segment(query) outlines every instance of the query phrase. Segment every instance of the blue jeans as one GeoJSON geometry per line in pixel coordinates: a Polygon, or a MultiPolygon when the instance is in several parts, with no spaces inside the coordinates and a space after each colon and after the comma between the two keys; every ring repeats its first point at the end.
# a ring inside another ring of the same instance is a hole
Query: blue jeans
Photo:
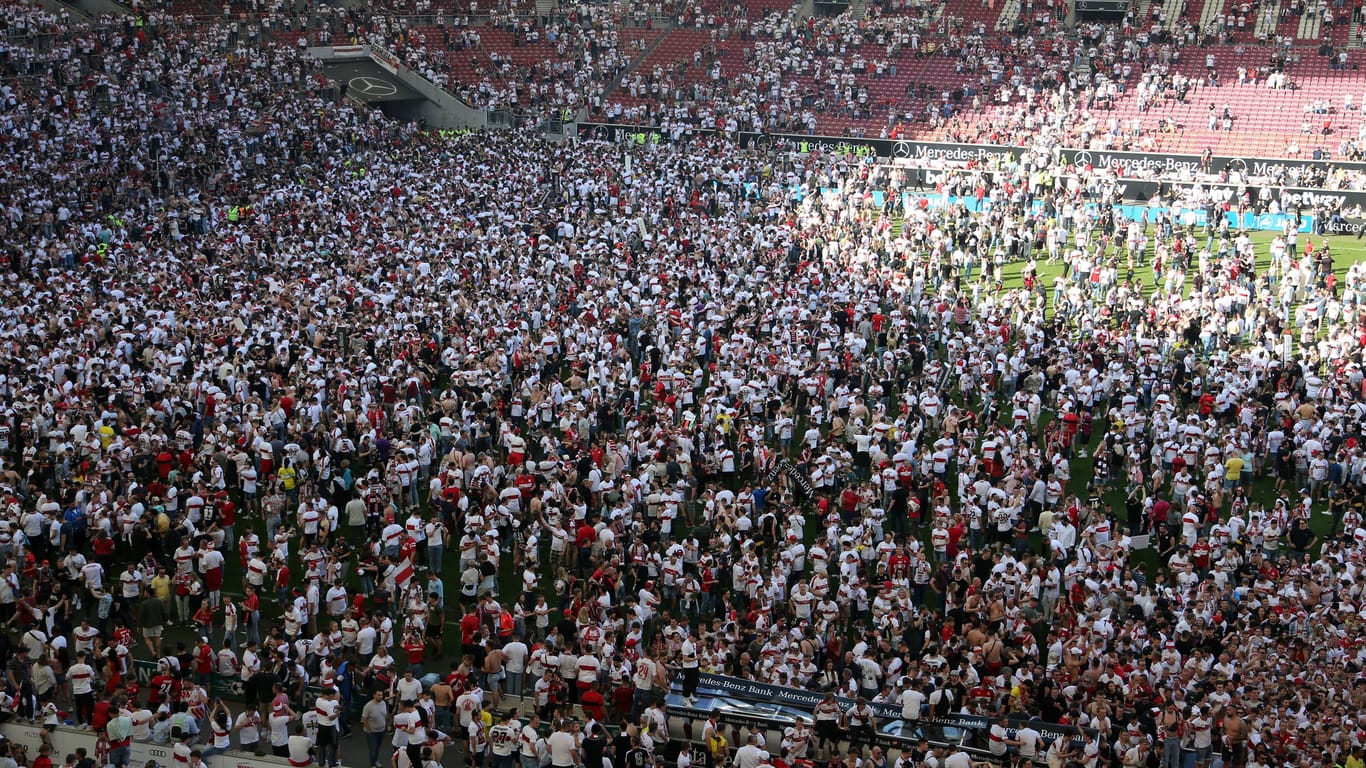
{"type": "Polygon", "coordinates": [[[376,766],[380,764],[380,753],[384,740],[385,733],[371,733],[367,732],[366,737],[368,750],[369,762],[370,766],[376,766]]]}
{"type": "Polygon", "coordinates": [[[108,763],[118,768],[120,766],[126,766],[130,763],[131,757],[131,746],[125,746],[109,750],[108,763]]]}
{"type": "Polygon", "coordinates": [[[644,709],[648,707],[653,701],[655,695],[653,690],[648,691],[636,688],[633,692],[631,719],[635,720],[639,718],[644,709]]]}
{"type": "Polygon", "coordinates": [[[433,573],[440,575],[442,572],[442,565],[444,554],[444,546],[434,546],[428,545],[428,566],[433,573]]]}

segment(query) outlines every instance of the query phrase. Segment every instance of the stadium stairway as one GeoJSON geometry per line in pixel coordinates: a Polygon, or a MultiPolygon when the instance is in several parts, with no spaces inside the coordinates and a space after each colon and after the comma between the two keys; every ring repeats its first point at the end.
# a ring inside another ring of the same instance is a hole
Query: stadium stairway
{"type": "Polygon", "coordinates": [[[1218,15],[1224,9],[1226,4],[1225,0],[1205,0],[1199,18],[1199,28],[1204,29],[1215,23],[1218,15]]]}
{"type": "Polygon", "coordinates": [[[1297,28],[1297,38],[1301,40],[1315,40],[1319,39],[1322,22],[1321,14],[1315,10],[1304,13],[1300,18],[1297,28]]]}
{"type": "Polygon", "coordinates": [[[133,12],[129,6],[116,0],[43,0],[40,4],[44,7],[54,11],[70,11],[84,17],[96,16],[102,14],[124,15],[133,12]]]}
{"type": "Polygon", "coordinates": [[[622,82],[633,75],[639,70],[643,72],[645,63],[651,59],[661,47],[669,35],[669,32],[657,35],[649,42],[643,52],[611,82],[604,91],[603,98],[604,103],[613,101],[622,102],[623,98],[618,91],[622,82]]]}
{"type": "Polygon", "coordinates": [[[1264,7],[1260,7],[1256,12],[1254,28],[1254,33],[1258,39],[1268,39],[1275,34],[1278,23],[1280,5],[1276,3],[1270,3],[1264,7]]]}
{"type": "Polygon", "coordinates": [[[632,75],[638,71],[648,75],[657,64],[667,72],[680,62],[688,65],[688,75],[684,82],[690,82],[702,76],[701,68],[694,65],[694,53],[710,44],[712,31],[706,30],[680,28],[669,31],[655,39],[647,48],[644,54],[624,73],[623,77],[632,75]]]}
{"type": "Polygon", "coordinates": [[[88,20],[91,16],[76,5],[64,2],[61,0],[36,0],[36,4],[41,7],[50,12],[58,14],[69,13],[75,19],[82,21],[88,20]]]}
{"type": "Polygon", "coordinates": [[[1021,8],[1021,4],[1020,0],[1005,0],[1002,6],[1001,13],[996,22],[995,27],[995,31],[1007,31],[1013,29],[1015,24],[1020,16],[1021,8]]]}
{"type": "Polygon", "coordinates": [[[1179,20],[1185,0],[1163,0],[1162,5],[1162,10],[1165,15],[1166,22],[1164,28],[1168,31],[1174,31],[1179,20]]]}

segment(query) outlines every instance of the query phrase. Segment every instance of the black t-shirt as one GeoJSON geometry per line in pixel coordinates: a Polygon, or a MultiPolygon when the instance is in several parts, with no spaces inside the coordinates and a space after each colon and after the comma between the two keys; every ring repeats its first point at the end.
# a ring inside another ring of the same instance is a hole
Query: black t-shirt
{"type": "Polygon", "coordinates": [[[1300,525],[1291,529],[1288,536],[1292,548],[1298,551],[1303,551],[1307,549],[1312,541],[1314,536],[1313,531],[1304,525],[1300,525]]]}
{"type": "Polygon", "coordinates": [[[608,744],[608,742],[605,736],[590,736],[585,738],[582,745],[583,749],[585,766],[590,766],[597,768],[602,765],[602,760],[608,744]]]}
{"type": "Polygon", "coordinates": [[[387,589],[380,587],[378,587],[371,592],[371,600],[375,606],[384,606],[389,603],[390,595],[387,589]]]}
{"type": "Polygon", "coordinates": [[[625,768],[643,768],[648,764],[649,760],[648,754],[645,750],[637,748],[633,748],[626,753],[626,764],[625,768]]]}

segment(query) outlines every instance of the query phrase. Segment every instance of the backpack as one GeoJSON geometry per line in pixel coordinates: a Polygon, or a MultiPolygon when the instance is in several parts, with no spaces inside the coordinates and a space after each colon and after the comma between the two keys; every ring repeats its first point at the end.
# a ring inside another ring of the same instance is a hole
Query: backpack
{"type": "Polygon", "coordinates": [[[931,703],[934,716],[939,717],[947,716],[951,711],[953,703],[953,696],[951,690],[947,688],[941,688],[931,694],[931,703]]]}

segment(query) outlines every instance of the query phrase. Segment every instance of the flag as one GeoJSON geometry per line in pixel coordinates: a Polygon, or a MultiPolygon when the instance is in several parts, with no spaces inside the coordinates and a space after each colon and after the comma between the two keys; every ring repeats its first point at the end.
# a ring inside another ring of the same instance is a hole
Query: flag
{"type": "Polygon", "coordinates": [[[414,568],[410,558],[404,558],[398,565],[395,574],[395,584],[396,592],[401,592],[406,589],[414,574],[414,568]]]}

